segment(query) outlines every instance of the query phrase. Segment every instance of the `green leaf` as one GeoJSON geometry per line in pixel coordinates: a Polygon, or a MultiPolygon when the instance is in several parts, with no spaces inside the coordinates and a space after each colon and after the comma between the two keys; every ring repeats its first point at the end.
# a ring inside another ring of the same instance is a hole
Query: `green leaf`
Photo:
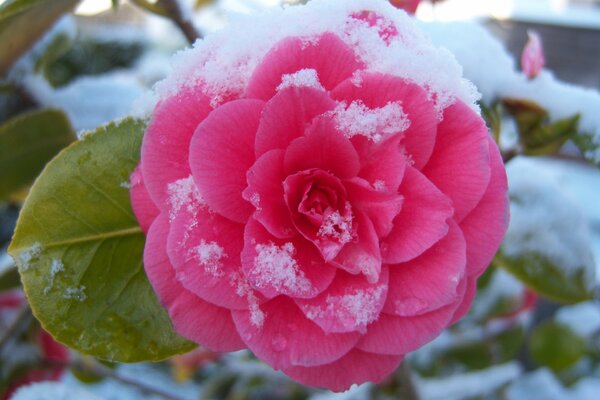
{"type": "Polygon", "coordinates": [[[594,298],[594,286],[588,280],[587,271],[590,266],[581,266],[572,270],[566,271],[543,255],[533,252],[521,254],[517,257],[509,257],[503,254],[501,250],[496,256],[494,260],[495,265],[503,268],[512,274],[525,284],[541,295],[560,302],[567,303],[573,303],[588,300],[594,298]]]}
{"type": "Polygon", "coordinates": [[[107,360],[125,362],[154,361],[191,350],[195,345],[174,333],[167,312],[160,306],[143,270],[142,259],[145,238],[131,210],[127,184],[130,174],[139,161],[139,153],[145,124],[140,120],[127,119],[117,124],[113,123],[98,129],[83,140],[74,143],[49,163],[33,186],[21,212],[13,239],[8,251],[17,262],[25,290],[35,315],[46,329],[59,341],[83,353],[107,360]]]}
{"type": "Polygon", "coordinates": [[[20,286],[20,278],[17,270],[15,266],[9,267],[1,271],[0,272],[0,292],[9,290],[14,289],[20,286]]]}
{"type": "Polygon", "coordinates": [[[14,63],[18,59],[33,46],[38,39],[65,13],[73,9],[80,0],[54,0],[50,1],[34,0],[13,0],[2,4],[0,11],[0,62],[0,76],[5,75],[10,69],[14,63]]]}
{"type": "Polygon", "coordinates": [[[42,170],[46,163],[60,151],[75,139],[75,135],[65,114],[59,110],[47,109],[23,114],[13,118],[0,126],[0,201],[13,192],[32,182],[42,170]]]}
{"type": "Polygon", "coordinates": [[[557,372],[564,370],[573,365],[585,354],[586,346],[585,340],[572,331],[568,326],[551,321],[546,321],[538,326],[531,335],[529,348],[532,359],[537,363],[541,365],[546,366],[557,372]]]}

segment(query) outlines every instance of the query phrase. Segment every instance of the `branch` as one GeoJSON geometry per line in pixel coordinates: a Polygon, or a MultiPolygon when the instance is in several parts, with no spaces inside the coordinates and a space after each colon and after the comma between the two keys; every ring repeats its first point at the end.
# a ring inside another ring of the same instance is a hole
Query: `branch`
{"type": "Polygon", "coordinates": [[[0,337],[0,353],[2,353],[5,345],[13,338],[20,333],[23,329],[31,320],[32,315],[30,309],[28,305],[23,305],[19,310],[17,314],[13,320],[8,326],[6,330],[0,337]]]}
{"type": "Polygon", "coordinates": [[[420,397],[417,388],[413,379],[413,375],[411,370],[406,359],[401,362],[397,375],[399,384],[400,384],[401,395],[399,398],[406,400],[420,400],[420,397]]]}
{"type": "Polygon", "coordinates": [[[146,0],[130,0],[136,5],[146,10],[169,19],[177,26],[186,38],[189,43],[193,44],[197,39],[202,38],[202,34],[197,29],[191,21],[185,17],[184,13],[178,0],[159,0],[155,3],[151,3],[146,0]]]}

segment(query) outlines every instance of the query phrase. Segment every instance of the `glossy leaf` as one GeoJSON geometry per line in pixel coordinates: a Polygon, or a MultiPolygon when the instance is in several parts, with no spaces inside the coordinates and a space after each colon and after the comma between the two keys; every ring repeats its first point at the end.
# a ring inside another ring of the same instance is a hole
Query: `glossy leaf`
{"type": "Polygon", "coordinates": [[[557,372],[565,369],[573,365],[585,354],[586,346],[585,340],[570,329],[568,326],[550,321],[547,321],[536,327],[531,336],[529,346],[532,359],[539,364],[550,368],[557,372]]]}
{"type": "Polygon", "coordinates": [[[34,185],[23,207],[9,252],[17,262],[25,290],[35,315],[57,340],[79,351],[105,360],[127,362],[158,360],[193,349],[194,345],[174,333],[168,316],[157,300],[144,272],[142,261],[144,237],[131,210],[128,188],[129,175],[138,162],[144,123],[138,120],[127,119],[118,124],[109,124],[87,135],[84,140],[74,143],[49,163],[34,185]]]}
{"type": "Polygon", "coordinates": [[[0,126],[0,201],[24,186],[32,183],[48,161],[75,139],[75,134],[65,114],[58,110],[47,109],[23,114],[12,119],[0,126]]]}

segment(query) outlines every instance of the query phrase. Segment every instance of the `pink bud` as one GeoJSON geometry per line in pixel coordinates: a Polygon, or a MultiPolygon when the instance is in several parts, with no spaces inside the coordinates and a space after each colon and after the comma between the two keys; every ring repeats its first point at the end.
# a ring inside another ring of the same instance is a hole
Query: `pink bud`
{"type": "Polygon", "coordinates": [[[414,15],[418,6],[421,1],[422,0],[390,0],[390,3],[397,8],[405,10],[407,13],[412,14],[414,15]]]}
{"type": "Polygon", "coordinates": [[[529,30],[528,35],[529,39],[524,48],[521,57],[521,67],[526,76],[530,79],[534,79],[545,65],[545,60],[542,42],[540,36],[534,31],[529,30]]]}

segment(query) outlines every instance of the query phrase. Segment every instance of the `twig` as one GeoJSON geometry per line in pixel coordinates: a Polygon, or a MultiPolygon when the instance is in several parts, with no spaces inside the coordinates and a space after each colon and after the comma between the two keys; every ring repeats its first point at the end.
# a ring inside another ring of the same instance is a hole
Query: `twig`
{"type": "Polygon", "coordinates": [[[414,381],[412,372],[406,359],[401,362],[401,363],[397,373],[398,379],[400,385],[401,393],[402,391],[400,398],[404,400],[420,400],[420,397],[414,381]]]}
{"type": "Polygon", "coordinates": [[[31,311],[28,305],[23,305],[19,310],[13,321],[9,324],[7,328],[0,337],[0,353],[2,353],[4,347],[12,338],[20,333],[25,325],[27,325],[30,321],[32,316],[31,311]]]}
{"type": "Polygon", "coordinates": [[[189,43],[192,44],[198,39],[202,37],[201,33],[197,29],[190,20],[186,19],[184,15],[178,0],[158,0],[156,4],[165,10],[167,17],[175,23],[184,35],[189,43]]]}

